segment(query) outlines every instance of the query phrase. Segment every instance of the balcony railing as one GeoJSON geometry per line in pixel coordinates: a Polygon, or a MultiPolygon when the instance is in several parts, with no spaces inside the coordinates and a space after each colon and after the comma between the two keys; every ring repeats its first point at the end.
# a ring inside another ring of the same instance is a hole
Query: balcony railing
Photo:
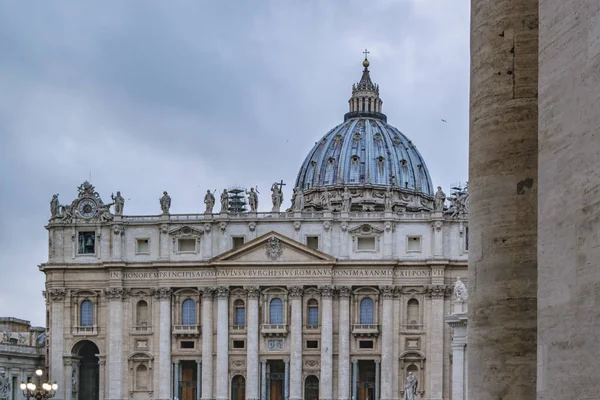
{"type": "Polygon", "coordinates": [[[173,325],[172,330],[172,331],[174,335],[183,336],[196,336],[200,335],[200,326],[198,325],[173,325]]]}
{"type": "Polygon", "coordinates": [[[318,324],[308,324],[304,325],[304,330],[307,331],[319,331],[320,329],[320,325],[318,324]]]}
{"type": "Polygon", "coordinates": [[[406,324],[402,326],[403,328],[403,330],[415,331],[419,331],[423,330],[423,324],[406,324]]]}
{"type": "Polygon", "coordinates": [[[379,325],[377,324],[354,324],[352,328],[352,331],[353,335],[358,336],[377,336],[379,333],[379,325]]]}
{"type": "Polygon", "coordinates": [[[231,327],[230,325],[230,330],[235,333],[236,332],[241,332],[239,333],[246,331],[246,326],[244,325],[232,325],[231,327]]]}
{"type": "Polygon", "coordinates": [[[261,333],[265,336],[286,336],[288,333],[288,325],[286,324],[262,324],[261,327],[261,333]]]}
{"type": "Polygon", "coordinates": [[[152,326],[148,325],[135,325],[131,327],[131,333],[134,334],[151,334],[152,332],[152,326]]]}
{"type": "Polygon", "coordinates": [[[98,333],[98,329],[96,325],[92,325],[94,326],[74,326],[72,330],[72,334],[75,336],[88,336],[97,335],[98,333]]]}

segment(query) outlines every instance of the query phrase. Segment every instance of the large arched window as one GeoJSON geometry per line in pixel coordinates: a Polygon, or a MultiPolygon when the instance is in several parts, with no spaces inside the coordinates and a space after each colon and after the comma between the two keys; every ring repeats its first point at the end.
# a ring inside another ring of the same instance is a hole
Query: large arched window
{"type": "Polygon", "coordinates": [[[319,310],[318,303],[316,299],[310,299],[307,304],[307,325],[318,325],[319,323],[319,310]]]}
{"type": "Polygon", "coordinates": [[[269,314],[270,320],[269,318],[269,323],[274,325],[279,324],[283,324],[283,301],[279,298],[275,298],[270,301],[269,314]]]}
{"type": "Polygon", "coordinates": [[[419,304],[418,300],[414,299],[410,299],[408,302],[407,307],[407,325],[416,327],[419,323],[419,304]]]}
{"type": "Polygon", "coordinates": [[[372,298],[366,297],[361,300],[360,305],[360,324],[374,324],[374,304],[372,298]]]}
{"type": "Polygon", "coordinates": [[[137,303],[136,310],[136,325],[141,326],[147,326],[148,324],[148,304],[145,300],[141,300],[137,303]]]}
{"type": "Polygon", "coordinates": [[[80,326],[85,327],[89,327],[93,326],[93,303],[89,300],[85,300],[81,303],[80,310],[80,326]]]}
{"type": "Polygon", "coordinates": [[[243,300],[239,299],[235,301],[234,306],[234,325],[239,326],[244,326],[245,324],[245,305],[243,300]]]}
{"type": "Polygon", "coordinates": [[[196,325],[196,304],[194,300],[190,299],[186,299],[182,305],[182,325],[196,325]]]}

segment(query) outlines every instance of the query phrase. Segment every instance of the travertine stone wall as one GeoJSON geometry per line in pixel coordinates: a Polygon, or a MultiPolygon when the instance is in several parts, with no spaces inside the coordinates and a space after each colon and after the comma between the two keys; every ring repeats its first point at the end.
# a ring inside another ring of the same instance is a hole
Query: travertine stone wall
{"type": "Polygon", "coordinates": [[[599,163],[600,147],[600,1],[581,1],[545,0],[540,2],[539,145],[539,239],[538,358],[538,399],[587,399],[600,398],[600,382],[598,378],[600,345],[597,337],[600,327],[600,171],[599,163]]]}
{"type": "Polygon", "coordinates": [[[537,92],[538,0],[472,0],[471,60],[470,169],[469,187],[470,197],[470,247],[469,262],[470,302],[468,359],[469,367],[469,397],[477,400],[500,399],[535,399],[536,381],[536,321],[537,267],[536,263],[537,195],[537,92]]]}

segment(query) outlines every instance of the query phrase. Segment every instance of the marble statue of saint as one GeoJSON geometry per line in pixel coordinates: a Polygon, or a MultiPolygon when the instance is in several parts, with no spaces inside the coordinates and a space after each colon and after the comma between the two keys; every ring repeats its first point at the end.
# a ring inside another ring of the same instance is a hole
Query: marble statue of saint
{"type": "Polygon", "coordinates": [[[50,203],[51,215],[52,218],[58,217],[60,213],[60,207],[58,198],[58,194],[54,194],[50,203]]]}
{"type": "Polygon", "coordinates": [[[114,204],[115,215],[119,216],[123,216],[123,211],[125,200],[121,195],[120,191],[117,191],[116,197],[111,194],[111,199],[113,200],[114,204]]]}
{"type": "Polygon", "coordinates": [[[164,190],[163,195],[160,199],[160,203],[163,215],[164,214],[168,214],[170,209],[171,203],[171,198],[168,194],[166,190],[165,192],[164,190]]]}
{"type": "Polygon", "coordinates": [[[409,372],[407,378],[406,376],[405,385],[405,395],[404,400],[415,400],[417,399],[417,395],[418,381],[415,375],[411,372],[409,372]]]}
{"type": "Polygon", "coordinates": [[[72,371],[72,375],[71,379],[72,389],[73,392],[77,392],[77,381],[76,372],[74,371],[72,371]]]}
{"type": "Polygon", "coordinates": [[[229,195],[226,189],[223,189],[223,191],[220,197],[221,207],[221,213],[226,213],[228,212],[229,204],[229,195]]]}
{"type": "Polygon", "coordinates": [[[10,378],[6,376],[2,375],[1,377],[0,375],[0,399],[7,399],[11,398],[12,395],[10,378]]]}
{"type": "Polygon", "coordinates": [[[458,277],[455,283],[453,292],[455,297],[459,300],[460,300],[464,301],[468,299],[468,295],[466,287],[459,277],[458,277]]]}
{"type": "Polygon", "coordinates": [[[435,193],[434,210],[437,211],[443,211],[444,205],[445,199],[446,201],[446,196],[441,187],[439,185],[437,188],[437,192],[435,193]]]}
{"type": "Polygon", "coordinates": [[[271,195],[273,207],[272,211],[275,212],[279,212],[280,210],[281,204],[283,200],[283,194],[280,187],[278,183],[274,183],[271,187],[272,195],[271,195]]]}
{"type": "Polygon", "coordinates": [[[391,212],[393,207],[392,198],[393,198],[393,194],[391,188],[390,189],[389,186],[384,195],[384,208],[386,212],[391,212]]]}
{"type": "Polygon", "coordinates": [[[296,190],[294,200],[294,211],[302,211],[304,207],[304,194],[301,188],[297,187],[299,188],[294,189],[296,190]]]}
{"type": "Polygon", "coordinates": [[[321,194],[321,205],[325,211],[331,211],[331,201],[330,196],[326,188],[325,188],[323,192],[321,194]]]}
{"type": "Polygon", "coordinates": [[[342,194],[342,211],[345,212],[349,212],[351,208],[352,198],[352,197],[346,186],[342,194]]]}
{"type": "Polygon", "coordinates": [[[215,202],[215,198],[213,194],[212,194],[210,190],[207,190],[207,192],[204,198],[204,202],[206,206],[205,214],[212,214],[215,202]]]}
{"type": "Polygon", "coordinates": [[[249,193],[247,191],[248,197],[248,202],[250,209],[251,212],[256,212],[258,207],[258,193],[253,189],[255,188],[251,188],[249,193]]]}

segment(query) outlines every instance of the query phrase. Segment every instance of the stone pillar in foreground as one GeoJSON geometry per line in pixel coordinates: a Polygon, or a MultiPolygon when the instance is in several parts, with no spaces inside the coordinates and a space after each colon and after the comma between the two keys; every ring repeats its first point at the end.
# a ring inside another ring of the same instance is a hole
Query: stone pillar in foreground
{"type": "Polygon", "coordinates": [[[158,388],[158,399],[168,399],[171,395],[171,306],[171,289],[166,287],[159,287],[155,289],[155,297],[158,301],[159,315],[159,319],[160,323],[158,327],[159,339],[159,357],[158,371],[159,381],[155,384],[158,388]]]}
{"type": "Polygon", "coordinates": [[[289,289],[289,296],[291,300],[291,329],[290,346],[291,350],[290,355],[290,387],[289,400],[302,400],[302,355],[303,351],[302,346],[302,299],[303,289],[299,286],[291,286],[289,289]]]}
{"type": "Polygon", "coordinates": [[[217,375],[216,380],[216,400],[227,400],[229,396],[229,359],[228,355],[229,345],[229,317],[228,313],[229,303],[229,288],[221,286],[217,288],[217,364],[216,371],[217,375]]]}
{"type": "MultiPolygon", "coordinates": [[[[382,306],[382,326],[381,343],[382,347],[381,356],[381,374],[380,378],[381,382],[381,399],[392,399],[392,385],[393,355],[393,323],[398,320],[393,318],[393,300],[394,292],[392,286],[385,286],[381,288],[382,306]]],[[[379,378],[377,375],[375,379],[379,378]]]]}
{"type": "Polygon", "coordinates": [[[108,334],[107,359],[108,365],[107,369],[108,373],[108,393],[107,400],[115,400],[122,399],[122,382],[124,369],[123,368],[123,323],[123,299],[126,297],[127,291],[121,287],[113,287],[104,290],[109,303],[108,318],[109,322],[108,327],[108,334]]]}
{"type": "Polygon", "coordinates": [[[539,147],[538,294],[538,374],[537,399],[544,400],[566,398],[600,398],[600,362],[598,340],[600,329],[600,185],[600,165],[597,157],[600,152],[600,115],[599,111],[600,81],[598,76],[600,57],[600,1],[577,2],[540,1],[539,86],[539,147]]]}
{"type": "Polygon", "coordinates": [[[259,311],[259,301],[260,291],[258,287],[254,286],[246,287],[248,303],[246,323],[247,329],[247,359],[246,396],[246,400],[255,400],[259,399],[259,311]]]}
{"type": "MultiPolygon", "coordinates": [[[[53,288],[47,290],[45,293],[46,300],[51,314],[50,325],[50,360],[46,361],[50,368],[50,379],[60,383],[65,381],[65,377],[63,374],[63,353],[69,353],[72,349],[65,348],[64,341],[65,311],[65,304],[66,290],[63,288],[53,288]]],[[[56,393],[55,399],[65,399],[65,387],[60,385],[56,393]]]]}
{"type": "Polygon", "coordinates": [[[333,286],[325,286],[320,288],[321,292],[321,306],[322,310],[321,315],[321,367],[319,385],[319,398],[325,400],[333,399],[333,318],[332,299],[334,291],[333,286]]]}
{"type": "Polygon", "coordinates": [[[202,399],[209,400],[213,400],[213,314],[213,293],[215,289],[212,287],[201,288],[202,294],[202,366],[202,399]]]}
{"type": "Polygon", "coordinates": [[[339,343],[338,370],[338,384],[337,397],[342,400],[350,400],[350,385],[351,381],[350,376],[350,327],[349,304],[351,291],[349,287],[342,286],[338,288],[339,294],[339,324],[338,339],[339,343]]]}
{"type": "Polygon", "coordinates": [[[471,5],[471,72],[470,99],[469,202],[469,327],[468,364],[469,398],[478,400],[505,399],[536,399],[537,271],[538,105],[538,0],[472,0],[471,5]]]}

